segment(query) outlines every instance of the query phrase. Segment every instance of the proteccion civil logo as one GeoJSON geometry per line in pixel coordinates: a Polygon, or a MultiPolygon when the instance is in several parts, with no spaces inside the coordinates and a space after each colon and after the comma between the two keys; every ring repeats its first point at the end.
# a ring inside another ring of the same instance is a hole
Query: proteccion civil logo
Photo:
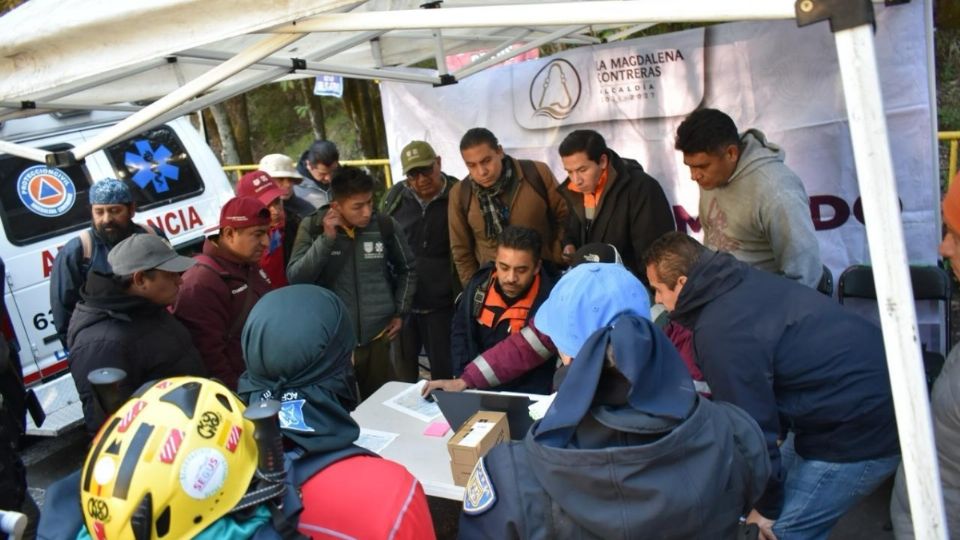
{"type": "Polygon", "coordinates": [[[581,95],[581,80],[578,72],[569,61],[562,59],[555,59],[539,70],[531,82],[529,95],[530,103],[535,116],[547,116],[556,120],[560,120],[568,117],[579,102],[581,95]]]}
{"type": "Polygon", "coordinates": [[[44,217],[56,217],[64,214],[70,210],[76,201],[76,191],[74,183],[68,175],[61,170],[43,165],[35,165],[24,170],[18,178],[17,191],[21,201],[32,212],[44,217]]]}

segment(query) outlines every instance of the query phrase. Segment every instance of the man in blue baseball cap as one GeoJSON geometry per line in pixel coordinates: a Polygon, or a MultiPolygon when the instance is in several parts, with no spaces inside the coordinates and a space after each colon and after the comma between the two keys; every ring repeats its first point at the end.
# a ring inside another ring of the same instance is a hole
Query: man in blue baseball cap
{"type": "Polygon", "coordinates": [[[748,414],[733,405],[710,402],[697,394],[687,368],[666,336],[649,321],[649,297],[643,284],[621,264],[587,263],[575,267],[558,282],[536,318],[539,329],[553,339],[563,361],[557,395],[542,420],[535,423],[523,440],[497,446],[478,462],[466,486],[459,530],[460,538],[583,538],[733,538],[737,533],[740,517],[748,512],[763,490],[770,470],[762,432],[748,414]]]}
{"type": "Polygon", "coordinates": [[[65,343],[68,326],[73,311],[80,298],[80,291],[85,283],[88,272],[93,270],[103,273],[110,273],[111,269],[106,256],[111,248],[134,233],[144,233],[164,236],[161,231],[152,226],[142,226],[132,222],[136,207],[131,190],[124,181],[112,178],[106,178],[94,183],[88,191],[93,225],[69,241],[57,254],[50,274],[50,304],[55,327],[62,343],[65,343]]]}

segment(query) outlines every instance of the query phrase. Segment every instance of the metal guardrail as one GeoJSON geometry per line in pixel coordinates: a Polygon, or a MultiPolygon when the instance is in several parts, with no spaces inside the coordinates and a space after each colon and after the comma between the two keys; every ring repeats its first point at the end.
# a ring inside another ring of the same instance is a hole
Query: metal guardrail
{"type": "MultiPolygon", "coordinates": [[[[389,159],[381,158],[376,159],[354,160],[342,160],[338,163],[345,165],[363,167],[382,167],[384,171],[384,178],[388,189],[393,185],[389,159]]],[[[250,165],[244,164],[239,165],[230,165],[221,167],[226,172],[242,172],[256,170],[259,166],[255,164],[250,165]]]]}
{"type": "Polygon", "coordinates": [[[960,150],[960,131],[946,131],[942,132],[938,132],[938,140],[941,142],[949,142],[949,148],[947,178],[948,185],[952,182],[957,173],[958,165],[958,150],[960,150]]]}

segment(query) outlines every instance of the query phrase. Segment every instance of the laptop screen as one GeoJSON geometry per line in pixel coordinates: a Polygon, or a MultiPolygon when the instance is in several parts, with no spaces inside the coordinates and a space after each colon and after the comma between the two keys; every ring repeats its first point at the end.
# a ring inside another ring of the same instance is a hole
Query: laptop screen
{"type": "Polygon", "coordinates": [[[530,416],[528,408],[533,403],[527,396],[488,392],[453,392],[435,391],[431,394],[436,401],[442,413],[454,432],[475,413],[480,410],[502,412],[507,414],[511,440],[522,440],[534,421],[530,416]]]}

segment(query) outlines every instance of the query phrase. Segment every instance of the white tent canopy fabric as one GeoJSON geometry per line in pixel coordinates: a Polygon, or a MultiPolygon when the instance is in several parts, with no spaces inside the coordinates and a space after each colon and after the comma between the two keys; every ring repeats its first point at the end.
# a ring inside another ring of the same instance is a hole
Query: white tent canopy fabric
{"type": "MultiPolygon", "coordinates": [[[[169,118],[191,112],[257,86],[287,77],[325,73],[408,82],[441,83],[468,75],[503,59],[480,59],[453,74],[445,73],[444,55],[486,48],[496,51],[521,42],[515,53],[550,42],[596,43],[592,30],[661,22],[699,22],[796,18],[822,9],[870,6],[870,0],[823,1],[813,0],[623,0],[556,0],[549,2],[522,0],[470,4],[462,0],[280,0],[268,3],[248,0],[143,0],[134,3],[115,0],[31,0],[0,19],[0,120],[47,111],[105,107],[140,109],[121,122],[77,146],[66,157],[80,159],[122,137],[169,118]],[[430,58],[441,60],[432,75],[406,68],[430,58]]],[[[913,518],[917,538],[947,538],[935,451],[901,222],[870,21],[863,20],[837,29],[835,37],[874,273],[913,518]]],[[[44,161],[46,152],[0,140],[0,151],[44,161]]],[[[913,0],[924,3],[932,27],[932,0],[913,0]]]]}

